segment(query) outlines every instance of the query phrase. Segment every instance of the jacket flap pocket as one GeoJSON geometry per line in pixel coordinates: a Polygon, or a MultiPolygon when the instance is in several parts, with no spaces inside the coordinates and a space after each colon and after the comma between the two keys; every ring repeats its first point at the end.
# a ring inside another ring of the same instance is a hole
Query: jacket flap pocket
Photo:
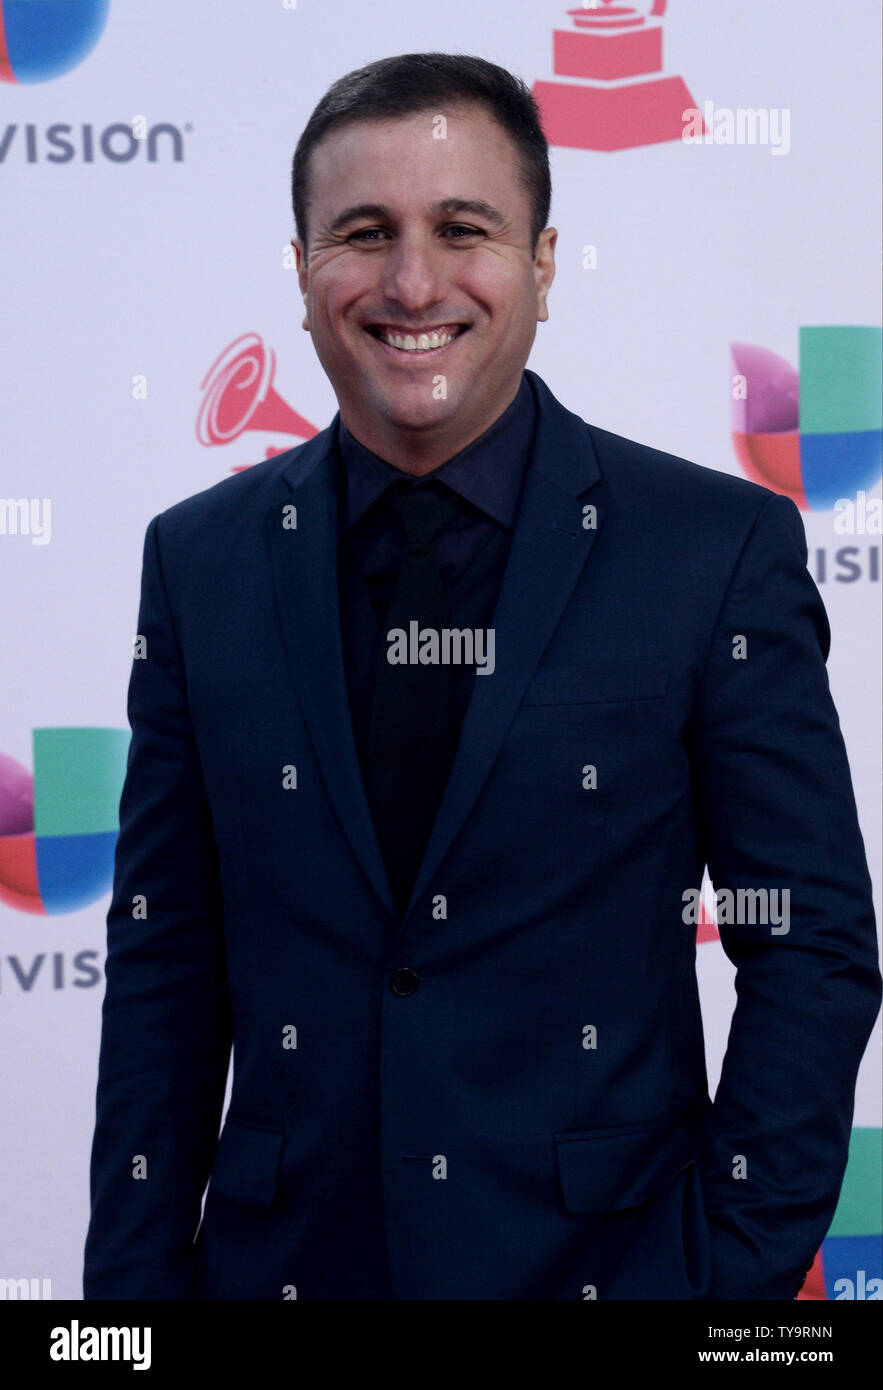
{"type": "Polygon", "coordinates": [[[667,1117],[650,1125],[628,1126],[615,1130],[587,1131],[555,1134],[555,1142],[562,1193],[567,1210],[575,1214],[598,1214],[630,1208],[650,1198],[700,1155],[705,1144],[704,1127],[696,1117],[682,1116],[673,1119],[667,1117]]]}
{"type": "Polygon", "coordinates": [[[522,700],[522,705],[545,704],[593,703],[634,701],[659,698],[665,696],[669,661],[664,658],[642,659],[607,659],[581,665],[539,667],[528,685],[522,700]]]}
{"type": "Polygon", "coordinates": [[[212,1190],[229,1199],[245,1203],[264,1206],[272,1204],[276,1192],[284,1139],[284,1134],[254,1129],[229,1120],[225,1125],[218,1144],[211,1173],[210,1186],[212,1190]]]}

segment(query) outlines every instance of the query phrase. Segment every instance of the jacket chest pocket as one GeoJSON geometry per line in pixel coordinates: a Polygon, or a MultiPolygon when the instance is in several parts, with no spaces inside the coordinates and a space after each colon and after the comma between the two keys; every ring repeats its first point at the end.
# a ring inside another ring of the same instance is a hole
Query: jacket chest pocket
{"type": "Polygon", "coordinates": [[[540,667],[526,688],[508,736],[506,752],[513,765],[533,772],[536,785],[547,789],[549,804],[562,808],[562,815],[579,817],[583,821],[604,821],[637,805],[660,784],[659,767],[676,747],[678,737],[667,693],[669,661],[662,659],[603,660],[591,664],[540,667]]]}
{"type": "Polygon", "coordinates": [[[540,667],[528,685],[521,702],[521,706],[564,705],[623,705],[663,700],[666,694],[669,664],[666,658],[625,659],[610,658],[585,664],[540,667]]]}

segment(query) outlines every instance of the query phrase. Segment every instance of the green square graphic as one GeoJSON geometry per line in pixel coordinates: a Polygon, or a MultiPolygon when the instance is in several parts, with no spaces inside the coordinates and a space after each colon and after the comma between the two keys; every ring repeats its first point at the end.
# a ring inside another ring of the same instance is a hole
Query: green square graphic
{"type": "Polygon", "coordinates": [[[801,432],[809,434],[829,434],[883,429],[883,328],[872,326],[810,326],[800,328],[800,386],[799,427],[801,432]]]}
{"type": "Polygon", "coordinates": [[[125,773],[130,735],[128,730],[101,728],[75,727],[34,729],[33,733],[34,801],[34,823],[36,836],[83,835],[118,831],[119,800],[125,773]]]}
{"type": "Polygon", "coordinates": [[[874,1235],[883,1232],[883,1131],[879,1128],[854,1128],[851,1135],[848,1161],[841,1194],[828,1235],[835,1236],[874,1235]]]}

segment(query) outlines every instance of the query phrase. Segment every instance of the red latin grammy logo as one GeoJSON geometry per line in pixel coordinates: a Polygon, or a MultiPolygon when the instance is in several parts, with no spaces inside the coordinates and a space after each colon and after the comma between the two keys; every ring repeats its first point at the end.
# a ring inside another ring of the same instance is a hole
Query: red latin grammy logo
{"type": "Polygon", "coordinates": [[[573,28],[553,32],[553,69],[558,78],[575,78],[579,81],[537,81],[531,90],[540,110],[543,130],[550,145],[605,152],[682,139],[684,127],[683,112],[696,106],[682,78],[663,74],[663,25],[666,0],[636,0],[632,3],[620,3],[616,0],[585,0],[582,6],[567,11],[573,28]]]}
{"type": "MultiPolygon", "coordinates": [[[[318,434],[317,428],[291,408],[273,387],[276,359],[272,349],[267,349],[257,333],[248,333],[239,337],[222,352],[209,369],[201,384],[204,393],[196,424],[197,438],[205,445],[218,445],[230,442],[246,431],[262,431],[292,435],[307,440],[318,434]]],[[[264,457],[269,458],[287,450],[267,446],[264,457]]],[[[233,465],[231,471],[242,471],[251,465],[233,465]]]]}

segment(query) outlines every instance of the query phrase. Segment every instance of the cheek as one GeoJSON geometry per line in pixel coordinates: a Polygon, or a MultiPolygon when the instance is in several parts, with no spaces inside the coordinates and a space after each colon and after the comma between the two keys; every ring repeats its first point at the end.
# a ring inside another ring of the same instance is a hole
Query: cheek
{"type": "Polygon", "coordinates": [[[332,324],[339,324],[365,299],[370,289],[366,276],[355,267],[349,270],[343,266],[335,266],[333,275],[321,275],[312,282],[311,295],[314,312],[332,324]]]}
{"type": "Polygon", "coordinates": [[[495,257],[489,256],[476,266],[469,279],[460,282],[464,291],[490,314],[494,324],[516,323],[527,316],[535,300],[535,288],[532,280],[527,285],[522,274],[515,275],[495,257]]]}

